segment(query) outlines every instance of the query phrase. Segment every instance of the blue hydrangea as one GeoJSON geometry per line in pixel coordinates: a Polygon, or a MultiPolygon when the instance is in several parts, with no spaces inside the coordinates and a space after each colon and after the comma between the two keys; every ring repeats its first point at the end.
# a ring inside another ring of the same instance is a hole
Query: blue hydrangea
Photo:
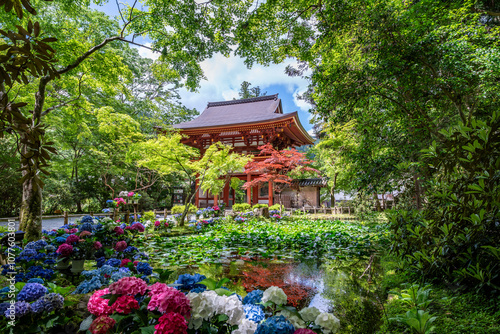
{"type": "Polygon", "coordinates": [[[284,316],[280,315],[281,316],[274,316],[269,318],[265,321],[259,324],[254,334],[293,334],[295,330],[293,326],[284,316]]]}
{"type": "Polygon", "coordinates": [[[119,268],[115,267],[105,264],[107,265],[105,265],[98,269],[100,275],[107,275],[111,276],[112,274],[113,273],[117,271],[118,269],[119,268]]]}
{"type": "Polygon", "coordinates": [[[128,277],[132,276],[133,274],[130,270],[128,271],[122,271],[121,270],[114,272],[111,276],[111,280],[115,281],[115,282],[121,279],[121,278],[128,277]]]}
{"type": "Polygon", "coordinates": [[[153,269],[148,263],[144,262],[139,262],[136,267],[136,270],[140,273],[144,275],[151,275],[153,271],[153,269]]]}
{"type": "Polygon", "coordinates": [[[102,229],[103,225],[100,223],[99,223],[95,226],[95,230],[98,231],[102,229]]]}
{"type": "Polygon", "coordinates": [[[80,221],[82,223],[92,223],[93,221],[93,217],[89,215],[87,215],[83,217],[80,221]]]}
{"type": "Polygon", "coordinates": [[[36,241],[32,241],[28,243],[25,247],[25,250],[28,249],[38,250],[42,249],[49,244],[44,240],[38,240],[36,241]]]}
{"type": "Polygon", "coordinates": [[[127,253],[137,252],[139,250],[135,247],[133,246],[129,246],[122,252],[127,253]]]}
{"type": "Polygon", "coordinates": [[[84,223],[79,226],[79,230],[80,232],[84,231],[93,232],[93,228],[94,230],[92,223],[86,222],[84,223]]]}
{"type": "Polygon", "coordinates": [[[54,252],[58,249],[53,245],[47,245],[46,247],[45,245],[45,250],[48,252],[54,252]]]}
{"type": "Polygon", "coordinates": [[[197,287],[201,287],[204,285],[199,284],[195,284],[207,278],[205,276],[197,273],[193,275],[187,274],[180,275],[176,281],[173,283],[177,284],[181,284],[181,286],[177,286],[176,288],[182,290],[191,290],[197,287]]]}
{"type": "Polygon", "coordinates": [[[100,289],[103,285],[103,284],[100,277],[98,276],[94,276],[89,280],[85,280],[79,284],[79,286],[71,293],[74,294],[85,294],[100,289]]]}
{"type": "Polygon", "coordinates": [[[27,283],[38,283],[43,285],[44,284],[44,280],[40,278],[32,278],[28,280],[27,283]]]}
{"type": "Polygon", "coordinates": [[[2,302],[4,303],[0,303],[0,314],[4,315],[6,310],[9,308],[10,304],[9,302],[2,302]]]}
{"type": "Polygon", "coordinates": [[[7,286],[8,287],[5,287],[1,289],[0,290],[0,294],[8,293],[10,290],[11,289],[7,286]]]}
{"type": "Polygon", "coordinates": [[[195,293],[199,293],[203,292],[207,289],[206,286],[201,285],[198,287],[194,288],[191,290],[189,291],[195,293]]]}
{"type": "Polygon", "coordinates": [[[258,290],[254,290],[247,294],[243,300],[243,303],[244,305],[249,304],[253,304],[255,305],[261,302],[263,296],[263,292],[264,291],[256,289],[258,290]]]}
{"type": "Polygon", "coordinates": [[[56,236],[57,234],[57,232],[55,231],[48,231],[44,229],[43,228],[42,233],[47,235],[50,236],[56,236]]]}
{"type": "Polygon", "coordinates": [[[150,281],[148,277],[144,275],[140,277],[140,278],[146,282],[148,285],[150,281]]]}
{"type": "Polygon", "coordinates": [[[36,283],[27,283],[21,290],[17,296],[17,300],[20,301],[25,301],[30,302],[35,300],[46,294],[48,290],[42,284],[36,283]]]}
{"type": "Polygon", "coordinates": [[[102,267],[105,263],[106,262],[106,258],[103,256],[104,257],[100,257],[96,259],[96,267],[98,268],[102,267]]]}
{"type": "Polygon", "coordinates": [[[105,264],[113,267],[119,267],[121,263],[121,260],[115,258],[111,258],[105,262],[105,264]]]}
{"type": "Polygon", "coordinates": [[[265,319],[265,314],[262,309],[262,308],[256,305],[250,304],[245,304],[247,305],[243,305],[243,307],[245,314],[246,318],[257,323],[258,323],[265,319]]]}
{"type": "Polygon", "coordinates": [[[26,248],[28,249],[24,249],[19,255],[21,257],[25,256],[26,257],[30,257],[35,256],[39,253],[34,249],[26,248]]]}
{"type": "Polygon", "coordinates": [[[66,242],[66,237],[60,236],[58,237],[56,237],[55,240],[57,243],[62,243],[66,242]]]}
{"type": "Polygon", "coordinates": [[[43,263],[48,265],[52,265],[56,264],[56,260],[54,259],[46,259],[43,263]]]}
{"type": "Polygon", "coordinates": [[[126,226],[128,226],[124,223],[123,223],[119,226],[123,229],[125,229],[126,226]]]}
{"type": "Polygon", "coordinates": [[[7,309],[4,314],[7,318],[11,313],[15,314],[16,318],[21,317],[31,312],[31,305],[28,303],[24,301],[19,301],[14,304],[14,310],[10,309],[7,309]]]}

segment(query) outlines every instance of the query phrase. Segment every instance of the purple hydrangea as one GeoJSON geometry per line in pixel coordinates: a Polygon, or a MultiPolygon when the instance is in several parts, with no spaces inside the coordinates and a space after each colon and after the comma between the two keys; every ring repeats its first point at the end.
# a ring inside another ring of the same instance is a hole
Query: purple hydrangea
{"type": "Polygon", "coordinates": [[[28,303],[24,301],[19,301],[14,304],[14,309],[7,309],[4,314],[7,318],[8,317],[12,314],[14,314],[16,318],[21,317],[31,312],[31,305],[28,303]]]}
{"type": "Polygon", "coordinates": [[[17,300],[30,302],[35,300],[41,297],[47,293],[48,289],[41,284],[37,283],[27,283],[21,290],[17,296],[17,300]]]}
{"type": "Polygon", "coordinates": [[[45,312],[49,313],[64,306],[64,298],[62,295],[55,293],[51,293],[43,296],[33,303],[31,305],[32,312],[36,313],[45,312]]]}

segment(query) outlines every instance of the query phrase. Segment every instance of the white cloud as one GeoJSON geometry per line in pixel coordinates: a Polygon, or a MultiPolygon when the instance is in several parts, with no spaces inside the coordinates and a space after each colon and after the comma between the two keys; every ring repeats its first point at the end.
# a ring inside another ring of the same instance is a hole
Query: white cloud
{"type": "Polygon", "coordinates": [[[254,86],[258,86],[269,94],[275,94],[267,89],[272,85],[283,85],[285,90],[294,95],[293,101],[297,108],[306,111],[311,107],[306,102],[296,99],[295,94],[303,92],[307,89],[308,81],[300,77],[290,77],[284,73],[286,66],[292,62],[269,66],[255,65],[250,69],[248,69],[241,58],[233,56],[227,58],[222,55],[218,54],[212,58],[202,62],[201,66],[207,79],[202,81],[197,92],[190,92],[185,89],[180,89],[181,101],[185,106],[203,111],[206,106],[207,102],[230,100],[234,98],[238,98],[238,93],[240,86],[243,81],[248,81],[254,86]]]}
{"type": "MultiPolygon", "coordinates": [[[[149,58],[153,60],[155,60],[159,58],[160,54],[159,52],[153,52],[152,50],[142,47],[138,47],[138,51],[140,56],[145,58],[149,58]]],[[[149,43],[145,43],[145,46],[149,47],[153,44],[149,43]]]]}

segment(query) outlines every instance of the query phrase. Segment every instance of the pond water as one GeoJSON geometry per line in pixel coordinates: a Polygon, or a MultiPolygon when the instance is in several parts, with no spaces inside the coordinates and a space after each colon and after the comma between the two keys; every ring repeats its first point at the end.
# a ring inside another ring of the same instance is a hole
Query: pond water
{"type": "Polygon", "coordinates": [[[362,298],[371,298],[371,292],[376,286],[376,282],[381,275],[381,271],[378,265],[371,265],[369,270],[363,274],[371,259],[363,259],[321,262],[311,259],[283,260],[239,257],[241,258],[233,258],[225,263],[209,264],[204,264],[197,266],[178,267],[172,275],[173,278],[185,273],[193,274],[199,273],[218,281],[224,278],[232,280],[224,285],[242,296],[255,289],[264,290],[271,286],[280,286],[288,296],[288,302],[299,309],[308,306],[317,308],[322,312],[332,312],[337,301],[347,299],[353,301],[362,298]]]}

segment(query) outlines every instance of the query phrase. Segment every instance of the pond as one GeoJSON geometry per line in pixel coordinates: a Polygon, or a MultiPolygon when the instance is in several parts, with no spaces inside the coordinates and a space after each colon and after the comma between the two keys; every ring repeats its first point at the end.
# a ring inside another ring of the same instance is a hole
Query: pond
{"type": "Polygon", "coordinates": [[[304,307],[316,307],[322,312],[332,312],[336,302],[341,300],[345,303],[346,299],[352,301],[368,298],[375,302],[373,292],[382,274],[380,266],[372,264],[367,272],[363,275],[371,259],[363,258],[352,260],[332,261],[322,262],[311,259],[284,260],[260,258],[235,257],[224,263],[193,265],[177,267],[171,277],[175,279],[179,275],[187,273],[191,274],[199,273],[217,281],[227,278],[231,281],[225,284],[228,289],[236,292],[240,295],[244,296],[249,292],[256,289],[264,290],[271,286],[277,286],[283,289],[287,295],[289,304],[300,309],[304,307]]]}

